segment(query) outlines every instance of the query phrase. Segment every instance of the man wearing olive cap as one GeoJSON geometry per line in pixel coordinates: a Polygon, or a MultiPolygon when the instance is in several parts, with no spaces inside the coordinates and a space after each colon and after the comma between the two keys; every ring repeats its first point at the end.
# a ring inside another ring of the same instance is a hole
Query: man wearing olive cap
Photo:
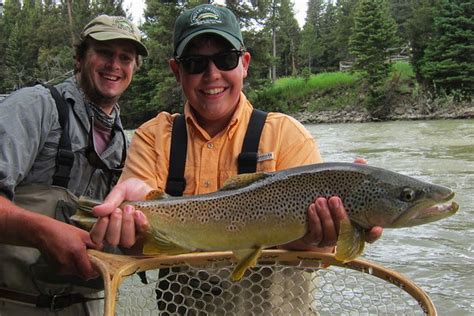
{"type": "MultiPolygon", "coordinates": [[[[102,315],[101,301],[97,299],[102,283],[87,256],[86,248],[102,248],[90,239],[89,233],[69,224],[72,213],[71,192],[77,196],[83,195],[102,200],[119,178],[125,160],[127,143],[120,119],[118,101],[120,97],[130,84],[133,76],[141,62],[141,57],[149,55],[142,41],[139,29],[123,17],[100,15],[85,26],[75,50],[74,76],[52,88],[41,85],[20,89],[0,103],[0,315],[49,315],[53,311],[58,315],[102,315]]],[[[126,242],[120,246],[130,246],[126,242]]]]}

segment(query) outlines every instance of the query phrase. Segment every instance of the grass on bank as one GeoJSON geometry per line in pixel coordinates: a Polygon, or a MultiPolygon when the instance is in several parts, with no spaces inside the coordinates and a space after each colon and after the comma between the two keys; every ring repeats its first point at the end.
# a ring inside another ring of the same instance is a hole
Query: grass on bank
{"type": "MultiPolygon", "coordinates": [[[[272,84],[259,91],[251,91],[248,96],[256,106],[263,109],[271,111],[279,111],[289,113],[305,110],[312,112],[320,110],[341,108],[358,106],[360,103],[361,82],[360,77],[357,73],[345,72],[332,72],[305,76],[279,78],[272,84]]],[[[410,64],[406,62],[397,62],[393,64],[391,78],[396,78],[400,82],[411,81],[414,77],[414,73],[410,64]]]]}

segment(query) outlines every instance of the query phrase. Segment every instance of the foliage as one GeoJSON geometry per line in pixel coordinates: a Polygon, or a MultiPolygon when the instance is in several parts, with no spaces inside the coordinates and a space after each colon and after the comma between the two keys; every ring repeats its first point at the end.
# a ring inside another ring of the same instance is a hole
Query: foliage
{"type": "Polygon", "coordinates": [[[169,68],[169,59],[173,57],[172,38],[172,32],[174,25],[174,21],[184,8],[182,4],[178,1],[146,0],[145,22],[142,27],[147,36],[145,42],[150,54],[143,65],[141,70],[136,75],[133,83],[126,96],[141,96],[138,98],[130,99],[130,102],[123,102],[132,113],[142,112],[147,113],[151,111],[155,113],[159,110],[164,110],[172,112],[177,111],[181,105],[182,101],[181,93],[176,84],[174,77],[169,68]]]}
{"type": "Polygon", "coordinates": [[[302,35],[302,41],[300,46],[301,56],[303,60],[303,65],[309,68],[314,73],[320,71],[321,56],[322,56],[324,47],[323,46],[321,34],[321,27],[323,16],[324,4],[324,0],[308,0],[308,7],[306,17],[306,22],[303,28],[302,35]]]}
{"type": "Polygon", "coordinates": [[[386,113],[386,111],[380,112],[380,108],[384,103],[384,85],[390,69],[390,63],[387,62],[389,55],[388,49],[392,47],[396,44],[396,24],[389,14],[386,2],[383,0],[361,0],[357,8],[355,15],[355,23],[352,36],[350,38],[350,51],[356,57],[353,67],[354,70],[362,72],[367,85],[369,95],[367,107],[372,114],[377,113],[386,113]]]}
{"type": "Polygon", "coordinates": [[[407,20],[404,27],[406,31],[408,41],[411,43],[411,61],[417,80],[424,85],[426,80],[422,76],[421,70],[424,54],[429,42],[434,38],[434,29],[433,25],[434,19],[439,9],[439,0],[422,0],[415,3],[413,9],[412,17],[407,20]]]}
{"type": "Polygon", "coordinates": [[[270,111],[294,112],[299,111],[304,104],[310,101],[314,94],[323,94],[330,90],[344,89],[344,88],[352,85],[358,81],[358,76],[347,72],[334,72],[330,73],[321,73],[317,75],[298,77],[288,77],[280,78],[272,84],[260,90],[256,90],[249,93],[249,99],[259,108],[270,111]]]}
{"type": "Polygon", "coordinates": [[[413,68],[409,63],[405,62],[397,62],[392,65],[392,74],[394,73],[399,75],[402,79],[411,79],[415,77],[414,69],[413,68]]]}
{"type": "Polygon", "coordinates": [[[425,0],[388,0],[388,6],[391,17],[395,20],[397,27],[397,35],[402,38],[404,43],[408,42],[406,26],[406,21],[413,17],[413,8],[417,6],[421,2],[425,0]]]}
{"type": "Polygon", "coordinates": [[[5,0],[3,9],[3,13],[0,17],[0,26],[2,33],[0,44],[0,92],[5,93],[32,84],[37,81],[49,81],[71,71],[73,63],[73,40],[77,38],[85,23],[100,13],[106,13],[114,15],[123,15],[122,0],[101,0],[89,2],[81,1],[67,1],[63,3],[57,3],[51,0],[39,1],[31,0],[27,1],[13,0],[5,0]],[[73,19],[68,19],[68,8],[73,14],[73,19]],[[69,9],[66,5],[72,5],[69,9]]]}
{"type": "Polygon", "coordinates": [[[300,30],[293,11],[291,0],[281,0],[280,13],[280,18],[279,20],[280,24],[278,32],[277,32],[279,48],[279,64],[283,68],[278,72],[278,76],[296,75],[297,71],[297,49],[299,45],[300,30]]]}
{"type": "MultiPolygon", "coordinates": [[[[411,43],[413,68],[417,79],[425,82],[425,86],[435,87],[438,94],[447,93],[463,97],[472,93],[472,43],[472,6],[469,2],[457,0],[385,0],[339,0],[335,1],[309,0],[305,24],[301,26],[295,20],[292,0],[226,0],[225,4],[235,13],[241,23],[245,45],[253,57],[243,90],[257,106],[274,111],[297,111],[303,108],[311,110],[320,109],[367,100],[375,107],[380,103],[387,104],[394,81],[400,82],[403,91],[409,89],[408,83],[412,75],[404,63],[395,75],[388,76],[387,49],[399,44],[392,41],[395,33],[411,43]],[[336,70],[340,61],[355,60],[357,74],[326,74],[336,70]],[[439,9],[438,2],[444,2],[443,11],[439,9]],[[344,93],[345,88],[358,86],[344,93]],[[470,92],[464,89],[471,86],[470,92]]],[[[56,0],[5,0],[3,10],[0,16],[0,93],[7,93],[37,80],[57,82],[73,69],[73,45],[86,22],[98,14],[127,15],[122,6],[124,0],[96,0],[90,1],[56,0]]],[[[141,29],[150,54],[134,77],[132,84],[120,101],[124,124],[132,128],[163,110],[170,112],[182,111],[184,97],[167,64],[172,55],[172,32],[175,19],[186,8],[213,1],[195,0],[146,0],[146,12],[141,29]]]]}
{"type": "Polygon", "coordinates": [[[440,14],[434,18],[434,35],[426,49],[421,70],[424,77],[433,85],[433,89],[438,93],[444,92],[455,95],[456,99],[471,100],[474,90],[474,65],[473,61],[474,51],[474,20],[472,19],[474,12],[474,4],[472,1],[454,0],[449,1],[444,0],[441,5],[440,14]]]}
{"type": "Polygon", "coordinates": [[[354,57],[350,55],[349,48],[349,39],[352,33],[354,26],[354,15],[357,6],[358,0],[338,0],[336,7],[336,17],[337,23],[334,28],[335,46],[335,51],[332,52],[335,57],[338,61],[343,61],[352,60],[354,57]]]}

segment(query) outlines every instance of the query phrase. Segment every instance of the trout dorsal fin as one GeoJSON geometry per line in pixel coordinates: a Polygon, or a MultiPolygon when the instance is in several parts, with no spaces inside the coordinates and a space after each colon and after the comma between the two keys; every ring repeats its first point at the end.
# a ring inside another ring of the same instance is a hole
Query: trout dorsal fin
{"type": "Polygon", "coordinates": [[[222,191],[227,190],[232,190],[242,188],[247,186],[255,182],[268,177],[269,176],[267,173],[259,172],[260,173],[255,173],[241,174],[231,177],[225,181],[223,186],[220,190],[222,191]]]}
{"type": "Polygon", "coordinates": [[[259,256],[262,250],[262,246],[254,249],[250,249],[234,250],[233,252],[235,257],[238,259],[238,263],[234,269],[232,273],[232,280],[237,281],[241,279],[248,268],[255,267],[259,256]]]}
{"type": "Polygon", "coordinates": [[[169,198],[169,195],[162,191],[158,190],[152,190],[145,196],[145,200],[159,200],[169,198]]]}
{"type": "Polygon", "coordinates": [[[340,261],[345,263],[352,260],[361,255],[364,249],[365,243],[365,232],[361,228],[354,226],[348,218],[340,221],[339,235],[336,246],[336,251],[335,258],[340,261]]]}

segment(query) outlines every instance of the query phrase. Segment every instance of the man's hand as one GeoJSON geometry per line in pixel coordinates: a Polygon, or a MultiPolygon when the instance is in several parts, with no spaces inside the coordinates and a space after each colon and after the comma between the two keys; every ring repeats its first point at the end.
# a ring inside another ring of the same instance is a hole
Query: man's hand
{"type": "Polygon", "coordinates": [[[86,279],[91,279],[100,276],[94,269],[90,261],[86,249],[91,248],[97,249],[99,248],[91,239],[88,232],[71,225],[65,223],[41,214],[21,208],[0,195],[0,242],[11,245],[31,247],[38,249],[57,270],[59,274],[78,275],[86,279]]]}
{"type": "Polygon", "coordinates": [[[136,244],[140,234],[147,230],[149,225],[148,220],[142,212],[129,205],[122,208],[124,209],[119,208],[124,201],[133,201],[144,200],[146,195],[153,189],[141,180],[130,178],[116,185],[106,198],[103,204],[93,208],[93,213],[100,218],[92,229],[90,235],[93,241],[101,246],[105,243],[114,246],[120,246],[125,248],[129,248],[136,244]]]}
{"type": "Polygon", "coordinates": [[[90,261],[86,250],[89,248],[97,249],[97,246],[91,239],[88,232],[76,227],[48,217],[44,217],[41,221],[36,223],[38,225],[34,234],[36,241],[32,241],[35,245],[57,269],[58,274],[71,275],[78,275],[87,280],[100,276],[94,269],[90,261]]]}
{"type": "MultiPolygon", "coordinates": [[[[336,244],[339,235],[340,221],[348,217],[341,200],[339,197],[332,197],[328,199],[320,197],[315,200],[308,208],[308,231],[305,236],[298,240],[282,246],[281,248],[295,250],[309,250],[325,252],[331,252],[336,244]]],[[[373,228],[367,233],[367,237],[366,241],[371,243],[380,238],[383,228],[378,226],[373,228]]]]}

